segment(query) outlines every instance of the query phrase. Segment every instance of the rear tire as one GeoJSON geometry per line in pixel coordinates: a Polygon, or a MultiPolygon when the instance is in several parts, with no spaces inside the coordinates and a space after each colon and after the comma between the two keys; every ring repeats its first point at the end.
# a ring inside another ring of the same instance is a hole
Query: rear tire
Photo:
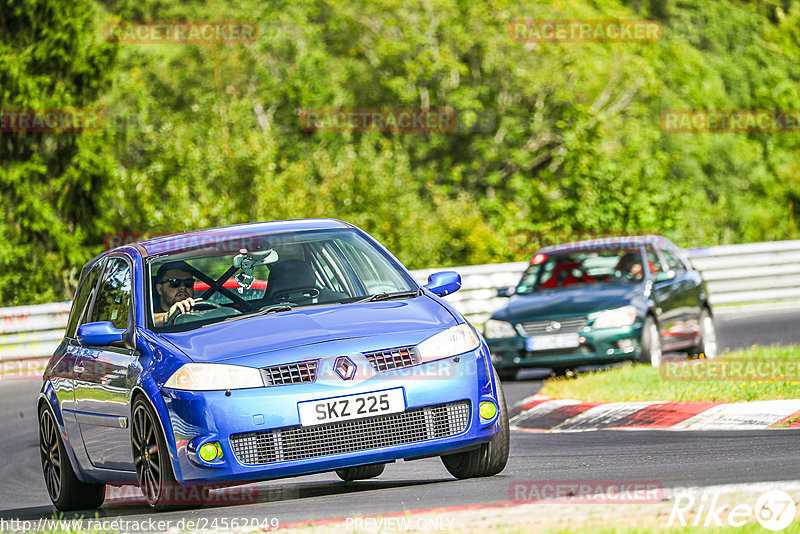
{"type": "Polygon", "coordinates": [[[507,409],[502,386],[495,370],[494,375],[497,388],[497,399],[499,407],[499,414],[500,430],[490,442],[481,444],[479,448],[470,451],[448,455],[441,456],[443,464],[450,474],[459,479],[493,476],[501,472],[506,466],[509,454],[509,426],[507,409]]]}
{"type": "Polygon", "coordinates": [[[103,504],[105,497],[105,484],[84,483],[77,478],[65,449],[56,420],[49,408],[42,403],[39,410],[39,433],[40,453],[43,472],[48,493],[55,507],[61,511],[89,510],[98,508],[103,504]]]}
{"type": "Polygon", "coordinates": [[[699,320],[700,332],[700,337],[696,346],[691,350],[690,354],[694,356],[704,355],[705,358],[710,360],[715,358],[718,354],[718,345],[715,326],[713,318],[707,309],[703,309],[699,320]]]}
{"type": "Polygon", "coordinates": [[[648,315],[645,319],[642,331],[641,346],[641,351],[639,359],[640,363],[648,364],[654,367],[660,367],[662,360],[661,337],[660,329],[652,316],[648,315]]]}
{"type": "Polygon", "coordinates": [[[336,471],[337,476],[344,481],[350,481],[370,479],[380,476],[383,472],[386,464],[371,464],[369,465],[358,466],[338,469],[336,471]]]}

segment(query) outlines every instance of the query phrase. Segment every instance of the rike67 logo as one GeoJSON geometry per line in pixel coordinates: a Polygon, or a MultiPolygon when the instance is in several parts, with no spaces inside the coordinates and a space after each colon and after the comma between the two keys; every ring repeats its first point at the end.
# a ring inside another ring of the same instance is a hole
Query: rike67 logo
{"type": "Polygon", "coordinates": [[[740,527],[755,520],[764,528],[773,531],[780,531],[789,526],[795,518],[796,512],[796,505],[791,496],[781,490],[770,490],[759,496],[754,506],[744,503],[733,505],[719,503],[719,494],[715,493],[698,496],[689,492],[676,492],[674,504],[668,522],[668,528],[674,525],[687,526],[720,527],[726,526],[740,527]]]}

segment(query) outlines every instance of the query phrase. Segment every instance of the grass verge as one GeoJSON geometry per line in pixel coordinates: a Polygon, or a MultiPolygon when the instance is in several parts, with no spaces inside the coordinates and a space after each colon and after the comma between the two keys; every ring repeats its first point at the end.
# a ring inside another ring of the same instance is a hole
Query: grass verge
{"type": "MultiPolygon", "coordinates": [[[[757,380],[741,379],[735,369],[731,374],[732,378],[720,379],[699,379],[689,374],[668,375],[663,369],[629,363],[613,369],[580,374],[575,378],[548,379],[540,393],[553,398],[587,400],[602,402],[645,401],[709,401],[728,402],[800,398],[800,377],[766,373],[760,374],[757,380]],[[665,380],[665,376],[673,377],[665,380]]],[[[722,354],[713,364],[736,361],[741,362],[748,368],[759,369],[758,365],[763,363],[762,369],[769,369],[775,360],[783,361],[796,368],[800,366],[800,346],[754,348],[722,354]]],[[[702,360],[690,364],[704,365],[702,360]]]]}

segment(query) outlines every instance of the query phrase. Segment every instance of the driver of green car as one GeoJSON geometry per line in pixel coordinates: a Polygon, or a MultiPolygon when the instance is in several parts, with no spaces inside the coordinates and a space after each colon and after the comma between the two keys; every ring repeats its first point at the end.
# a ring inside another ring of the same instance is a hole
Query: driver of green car
{"type": "Polygon", "coordinates": [[[634,280],[642,280],[644,276],[640,255],[637,253],[626,253],[620,260],[616,268],[621,274],[621,275],[634,280]]]}
{"type": "Polygon", "coordinates": [[[170,262],[161,266],[157,273],[155,287],[157,294],[154,304],[154,325],[159,326],[164,325],[169,317],[177,313],[187,313],[198,302],[203,299],[194,298],[194,276],[187,270],[185,262],[170,262]]]}

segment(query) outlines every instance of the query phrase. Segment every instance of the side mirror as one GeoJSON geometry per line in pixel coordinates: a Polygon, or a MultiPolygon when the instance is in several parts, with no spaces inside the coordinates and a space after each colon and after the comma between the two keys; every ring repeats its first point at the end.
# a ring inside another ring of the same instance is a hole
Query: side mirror
{"type": "Polygon", "coordinates": [[[428,279],[428,283],[424,287],[428,289],[435,294],[441,297],[451,294],[460,289],[462,284],[460,275],[454,271],[444,271],[431,274],[428,279]]]}
{"type": "Polygon", "coordinates": [[[497,289],[497,296],[500,297],[510,297],[515,294],[515,288],[505,286],[507,287],[501,287],[497,289]]]}
{"type": "Polygon", "coordinates": [[[655,282],[661,282],[671,280],[676,276],[674,271],[672,270],[666,272],[660,271],[655,274],[655,282]]]}
{"type": "Polygon", "coordinates": [[[114,342],[118,342],[122,341],[125,330],[114,328],[112,324],[107,321],[97,322],[80,325],[77,331],[77,339],[82,345],[91,346],[106,346],[114,342]]]}

